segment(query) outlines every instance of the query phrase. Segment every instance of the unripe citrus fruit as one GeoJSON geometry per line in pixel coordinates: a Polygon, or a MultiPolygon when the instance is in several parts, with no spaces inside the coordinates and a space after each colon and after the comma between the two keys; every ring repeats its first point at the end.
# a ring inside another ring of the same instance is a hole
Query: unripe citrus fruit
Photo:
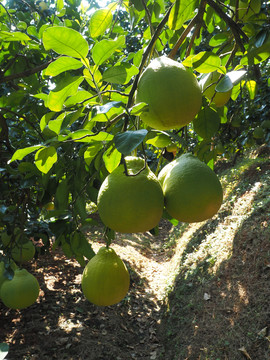
{"type": "Polygon", "coordinates": [[[223,106],[229,101],[232,91],[233,90],[230,90],[226,92],[215,92],[216,85],[220,75],[217,71],[210,73],[201,80],[200,83],[201,89],[202,87],[203,95],[206,97],[211,101],[218,107],[222,107],[223,106]]]}
{"type": "Polygon", "coordinates": [[[165,206],[169,214],[176,219],[182,222],[186,222],[190,223],[203,221],[211,217],[216,214],[222,204],[223,194],[222,188],[219,180],[216,174],[204,163],[191,154],[188,153],[183,155],[171,164],[165,165],[169,168],[159,175],[159,178],[163,176],[165,171],[166,175],[162,185],[165,199],[165,206]]]}
{"type": "Polygon", "coordinates": [[[144,160],[140,158],[130,156],[125,158],[129,176],[126,175],[122,164],[110,174],[105,179],[100,188],[97,201],[98,211],[102,221],[108,227],[116,231],[126,233],[131,233],[144,232],[152,229],[157,225],[163,213],[164,199],[161,186],[157,178],[147,165],[144,170],[137,174],[144,166],[144,160]]]}
{"type": "Polygon", "coordinates": [[[176,154],[178,149],[176,144],[173,143],[169,144],[166,148],[167,152],[171,152],[175,155],[176,154]]]}
{"type": "Polygon", "coordinates": [[[264,120],[261,125],[262,127],[262,128],[266,129],[270,129],[270,120],[264,120]]]}
{"type": "Polygon", "coordinates": [[[264,132],[263,128],[259,127],[256,127],[253,132],[253,137],[256,139],[260,139],[264,137],[264,132]]]}
{"type": "Polygon", "coordinates": [[[30,240],[25,243],[20,243],[20,242],[15,244],[11,251],[11,255],[14,260],[19,263],[24,263],[28,261],[32,260],[35,254],[35,247],[32,242],[30,240]]]}
{"type": "Polygon", "coordinates": [[[156,129],[165,130],[179,128],[184,126],[191,122],[199,111],[201,106],[202,100],[201,90],[195,76],[180,63],[165,56],[163,56],[153,60],[144,71],[141,76],[138,83],[136,98],[136,103],[144,102],[149,105],[149,109],[141,114],[141,118],[144,123],[156,129]]]}
{"type": "Polygon", "coordinates": [[[129,289],[130,279],[128,271],[125,265],[112,248],[101,247],[94,257],[89,261],[84,270],[81,283],[83,292],[86,298],[95,305],[102,306],[107,306],[115,304],[121,301],[126,295],[129,289]]]}
{"type": "Polygon", "coordinates": [[[14,309],[22,309],[27,307],[31,305],[35,302],[38,297],[39,293],[39,285],[37,279],[25,269],[15,269],[14,273],[14,277],[10,280],[4,281],[1,287],[0,291],[0,295],[3,303],[8,307],[14,309]]]}

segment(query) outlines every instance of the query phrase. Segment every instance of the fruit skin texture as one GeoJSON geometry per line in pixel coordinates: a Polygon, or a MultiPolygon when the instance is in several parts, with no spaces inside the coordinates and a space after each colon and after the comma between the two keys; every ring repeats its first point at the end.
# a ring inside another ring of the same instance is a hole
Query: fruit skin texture
{"type": "Polygon", "coordinates": [[[200,81],[200,84],[202,88],[203,94],[206,97],[214,103],[217,107],[221,107],[225,105],[229,100],[232,92],[232,90],[231,90],[227,92],[216,92],[215,94],[215,88],[220,75],[219,73],[215,71],[215,72],[211,73],[200,81]],[[213,84],[214,85],[209,86],[212,82],[213,84]]]}
{"type": "Polygon", "coordinates": [[[144,123],[153,128],[161,130],[166,130],[180,128],[186,125],[192,121],[201,108],[202,98],[201,90],[195,76],[181,64],[165,56],[154,59],[144,71],[141,76],[138,83],[137,91],[135,103],[146,102],[149,106],[149,111],[141,113],[141,118],[144,123]]]}
{"type": "Polygon", "coordinates": [[[0,289],[0,296],[4,305],[12,309],[22,309],[27,307],[31,305],[35,302],[38,297],[39,293],[39,285],[37,279],[25,269],[15,269],[14,276],[12,280],[8,280],[3,283],[0,289]]]}
{"type": "Polygon", "coordinates": [[[15,244],[11,251],[11,255],[14,260],[19,263],[24,263],[28,261],[32,260],[35,254],[35,247],[32,242],[32,241],[29,240],[28,242],[21,244],[15,244]]]}
{"type": "MultiPolygon", "coordinates": [[[[164,200],[162,189],[160,184],[157,178],[151,170],[147,167],[139,174],[135,176],[126,176],[124,172],[124,167],[122,163],[120,166],[107,176],[100,188],[97,201],[98,211],[102,221],[108,227],[116,231],[124,233],[133,233],[144,232],[150,230],[156,226],[160,220],[163,212],[164,200]]],[[[140,158],[130,156],[126,158],[128,174],[135,174],[144,167],[144,160],[140,158]]]]}
{"type": "MultiPolygon", "coordinates": [[[[210,218],[217,213],[222,203],[223,197],[223,191],[219,180],[216,174],[204,163],[191,154],[189,153],[183,155],[175,161],[173,165],[168,164],[164,168],[168,167],[167,173],[163,182],[163,189],[165,200],[165,206],[169,214],[176,219],[182,222],[186,222],[190,223],[203,221],[210,218]]],[[[159,179],[162,175],[160,173],[159,179]]]]}
{"type": "Polygon", "coordinates": [[[94,304],[100,306],[109,306],[120,302],[126,295],[129,289],[130,279],[128,271],[125,265],[112,248],[101,247],[94,257],[89,261],[84,270],[81,284],[83,293],[88,300],[94,304]]]}

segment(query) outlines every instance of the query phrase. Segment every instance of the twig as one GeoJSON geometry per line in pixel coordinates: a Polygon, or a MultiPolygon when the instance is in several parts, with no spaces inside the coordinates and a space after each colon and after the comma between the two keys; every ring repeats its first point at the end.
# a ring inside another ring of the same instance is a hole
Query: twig
{"type": "Polygon", "coordinates": [[[224,13],[217,3],[213,0],[206,0],[206,1],[210,7],[211,6],[214,10],[226,23],[230,28],[234,36],[236,42],[242,52],[245,52],[245,48],[243,44],[243,41],[246,42],[250,41],[249,40],[247,36],[242,30],[237,23],[224,13]],[[243,39],[243,40],[242,42],[241,35],[243,39]]]}
{"type": "Polygon", "coordinates": [[[136,76],[129,94],[129,100],[128,98],[127,108],[130,108],[132,103],[133,97],[136,90],[139,78],[144,67],[146,61],[155,43],[159,36],[159,35],[167,21],[169,17],[169,15],[174,4],[172,4],[168,10],[164,17],[159,24],[156,29],[155,32],[152,37],[149,44],[146,49],[142,57],[142,60],[140,65],[138,74],[136,76]]]}
{"type": "Polygon", "coordinates": [[[186,37],[195,25],[197,23],[198,19],[198,15],[197,13],[189,23],[186,28],[182,33],[180,37],[176,43],[173,48],[170,52],[168,56],[169,58],[174,59],[179,48],[185,39],[186,37]]]}
{"type": "Polygon", "coordinates": [[[27,77],[41,71],[46,68],[47,68],[50,63],[54,61],[55,60],[51,60],[46,63],[40,65],[34,68],[26,70],[20,73],[10,75],[0,78],[0,83],[2,83],[10,81],[15,79],[27,77]]]}

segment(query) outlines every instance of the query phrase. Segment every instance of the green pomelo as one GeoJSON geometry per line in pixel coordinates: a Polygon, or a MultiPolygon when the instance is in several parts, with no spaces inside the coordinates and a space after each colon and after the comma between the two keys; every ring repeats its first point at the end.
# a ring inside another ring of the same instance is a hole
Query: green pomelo
{"type": "Polygon", "coordinates": [[[136,103],[144,102],[149,105],[148,111],[142,112],[141,117],[142,121],[147,125],[155,129],[166,130],[180,128],[186,125],[192,121],[201,108],[202,98],[201,90],[195,76],[181,64],[165,56],[154,59],[144,71],[141,76],[138,83],[136,98],[136,103]]]}
{"type": "Polygon", "coordinates": [[[100,306],[108,306],[113,305],[121,301],[126,295],[129,289],[130,279],[128,271],[125,265],[115,252],[114,250],[110,248],[102,247],[94,257],[89,261],[84,270],[81,284],[83,293],[88,300],[94,304],[100,306]]]}
{"type": "Polygon", "coordinates": [[[25,269],[15,269],[14,273],[14,277],[10,280],[4,281],[0,289],[0,296],[4,305],[12,309],[22,309],[27,307],[31,305],[35,302],[38,297],[39,293],[39,285],[37,279],[25,269]]]}
{"type": "Polygon", "coordinates": [[[216,174],[204,163],[191,154],[185,154],[176,160],[172,167],[171,163],[167,165],[168,168],[167,173],[163,182],[163,189],[165,200],[165,206],[169,214],[176,219],[182,222],[186,222],[190,223],[203,221],[210,218],[217,213],[222,203],[223,197],[223,191],[219,180],[216,174]]]}
{"type": "Polygon", "coordinates": [[[225,92],[215,92],[216,85],[220,75],[219,73],[215,71],[209,74],[200,81],[200,85],[202,89],[203,93],[204,96],[214,103],[217,107],[221,107],[225,105],[229,100],[232,92],[232,90],[225,92]]]}
{"type": "Polygon", "coordinates": [[[16,243],[12,249],[11,251],[11,255],[14,260],[18,263],[24,263],[28,261],[32,260],[35,254],[35,247],[32,242],[30,240],[25,243],[16,243]]]}
{"type": "Polygon", "coordinates": [[[256,139],[260,139],[264,137],[264,131],[262,127],[256,127],[253,132],[253,137],[256,139]]]}
{"type": "Polygon", "coordinates": [[[100,188],[97,201],[98,211],[102,221],[108,227],[116,231],[124,233],[135,233],[148,231],[155,227],[159,222],[163,212],[164,200],[161,186],[157,178],[151,170],[147,167],[142,171],[144,164],[144,159],[129,156],[131,157],[126,157],[126,163],[129,176],[125,175],[123,163],[116,169],[105,179],[100,188]]]}

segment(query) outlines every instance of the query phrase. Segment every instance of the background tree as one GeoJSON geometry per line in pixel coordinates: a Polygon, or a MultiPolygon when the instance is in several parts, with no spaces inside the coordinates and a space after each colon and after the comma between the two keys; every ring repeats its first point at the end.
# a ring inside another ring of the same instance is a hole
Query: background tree
{"type": "MultiPolygon", "coordinates": [[[[178,155],[191,151],[212,168],[219,155],[228,159],[253,144],[269,143],[269,62],[270,48],[269,25],[269,1],[254,0],[243,2],[239,0],[216,1],[212,0],[193,1],[185,0],[175,2],[144,0],[111,2],[102,9],[95,0],[86,5],[76,0],[40,2],[22,0],[0,3],[0,60],[1,64],[0,89],[1,202],[0,206],[1,250],[10,257],[13,245],[20,238],[23,244],[31,238],[44,244],[38,251],[42,252],[49,247],[52,235],[55,239],[53,247],[61,246],[66,256],[76,258],[83,266],[94,254],[84,234],[84,229],[96,222],[89,214],[95,213],[98,189],[106,176],[117,167],[127,154],[137,152],[145,155],[152,170],[156,172],[173,157],[170,146],[174,145],[178,155]],[[134,104],[134,96],[140,75],[151,59],[163,54],[182,63],[202,81],[205,76],[214,72],[219,76],[211,98],[204,96],[202,109],[192,123],[176,131],[158,131],[146,127],[139,118],[144,107],[134,104]],[[224,106],[216,107],[214,100],[215,95],[231,92],[230,100],[224,106]],[[8,239],[9,247],[3,239],[8,239]]],[[[107,228],[104,233],[107,243],[113,239],[114,233],[107,228]]],[[[169,219],[176,225],[176,219],[169,219]]]]}

